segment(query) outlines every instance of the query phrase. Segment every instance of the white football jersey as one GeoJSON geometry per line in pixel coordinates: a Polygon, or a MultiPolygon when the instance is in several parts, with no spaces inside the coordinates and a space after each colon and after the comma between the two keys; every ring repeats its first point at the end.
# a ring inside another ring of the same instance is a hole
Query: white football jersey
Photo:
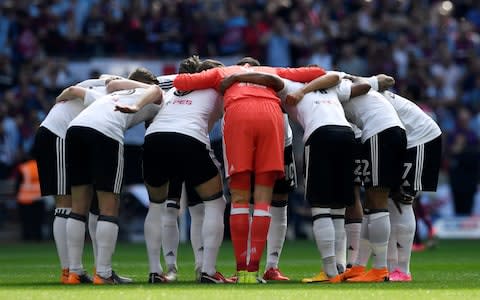
{"type": "Polygon", "coordinates": [[[88,79],[77,84],[77,85],[88,89],[84,99],[76,99],[68,101],[56,103],[51,109],[46,117],[43,121],[40,126],[45,127],[60,138],[65,138],[67,129],[69,124],[83,109],[94,101],[93,94],[100,95],[105,95],[106,93],[105,80],[99,79],[88,79]]]}
{"type": "Polygon", "coordinates": [[[159,82],[158,86],[164,91],[166,92],[172,88],[173,88],[173,82],[177,74],[172,74],[174,75],[166,75],[158,76],[157,79],[159,82]]]}
{"type": "Polygon", "coordinates": [[[362,135],[362,131],[353,123],[350,123],[351,126],[355,136],[355,139],[360,139],[362,135]]]}
{"type": "Polygon", "coordinates": [[[284,113],[284,128],[285,136],[284,145],[285,147],[289,146],[293,144],[293,132],[289,123],[288,114],[286,113],[284,113]]]}
{"type": "Polygon", "coordinates": [[[371,137],[389,128],[398,126],[403,129],[405,129],[395,110],[388,100],[379,93],[371,89],[367,94],[353,98],[345,102],[342,102],[346,117],[351,122],[357,125],[362,131],[362,135],[361,139],[363,143],[371,137]]]}
{"type": "Polygon", "coordinates": [[[211,145],[208,134],[209,130],[209,125],[214,123],[220,117],[223,110],[222,99],[218,93],[213,89],[196,90],[187,92],[177,91],[174,87],[164,95],[164,106],[155,117],[153,121],[147,129],[146,134],[147,135],[157,132],[175,132],[190,136],[198,140],[207,145],[211,145]]]}
{"type": "Polygon", "coordinates": [[[69,127],[76,126],[88,127],[96,130],[113,139],[123,144],[124,136],[125,131],[134,125],[153,118],[160,109],[161,105],[151,104],[147,105],[136,113],[132,114],[124,113],[114,110],[117,103],[132,105],[136,103],[145,92],[144,88],[136,88],[138,89],[122,90],[106,95],[98,99],[85,109],[70,123],[69,127]]]}
{"type": "Polygon", "coordinates": [[[407,99],[389,91],[385,91],[380,93],[392,104],[404,126],[405,126],[407,139],[407,149],[409,149],[428,142],[441,135],[441,130],[434,120],[423,111],[415,104],[407,99]]]}
{"type": "MultiPolygon", "coordinates": [[[[319,127],[330,125],[343,126],[351,127],[347,121],[341,104],[340,99],[344,101],[350,97],[350,91],[351,83],[342,81],[339,85],[325,90],[319,90],[306,94],[302,100],[296,105],[289,105],[285,104],[284,106],[290,117],[301,125],[304,130],[303,141],[306,142],[311,134],[319,127]]],[[[285,90],[279,93],[284,103],[286,94],[294,92],[305,85],[301,83],[283,79],[285,83],[285,90]]]]}

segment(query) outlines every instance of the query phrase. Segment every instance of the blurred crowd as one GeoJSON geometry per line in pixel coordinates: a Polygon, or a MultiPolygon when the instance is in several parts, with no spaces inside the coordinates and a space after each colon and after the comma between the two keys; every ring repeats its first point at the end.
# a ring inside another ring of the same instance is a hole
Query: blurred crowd
{"type": "Polygon", "coordinates": [[[470,214],[473,197],[479,181],[480,97],[480,1],[472,0],[444,1],[422,0],[170,0],[1,0],[0,5],[0,178],[11,176],[13,168],[31,149],[36,127],[54,103],[54,97],[65,87],[79,80],[68,66],[69,61],[100,57],[139,58],[182,58],[195,53],[203,57],[241,55],[257,57],[264,64],[274,66],[293,66],[317,64],[327,69],[336,69],[359,75],[385,73],[396,77],[396,92],[416,102],[436,119],[444,133],[444,159],[443,171],[448,175],[457,214],[470,214]]]}

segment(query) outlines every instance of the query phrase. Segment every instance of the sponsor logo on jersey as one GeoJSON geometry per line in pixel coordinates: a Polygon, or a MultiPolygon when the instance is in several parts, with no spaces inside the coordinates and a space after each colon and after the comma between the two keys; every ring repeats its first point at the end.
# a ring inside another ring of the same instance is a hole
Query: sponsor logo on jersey
{"type": "Polygon", "coordinates": [[[176,99],[172,101],[171,104],[187,105],[191,105],[192,104],[192,100],[186,99],[176,99]]]}

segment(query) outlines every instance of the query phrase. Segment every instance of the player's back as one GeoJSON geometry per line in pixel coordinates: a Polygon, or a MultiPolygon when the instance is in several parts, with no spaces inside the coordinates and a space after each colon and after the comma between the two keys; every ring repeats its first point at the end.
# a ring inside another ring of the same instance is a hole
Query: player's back
{"type": "Polygon", "coordinates": [[[422,110],[413,102],[401,96],[388,91],[380,93],[392,104],[405,127],[407,136],[407,149],[417,145],[425,143],[433,139],[441,134],[441,130],[434,120],[422,110]]]}
{"type": "Polygon", "coordinates": [[[196,138],[204,143],[209,144],[208,133],[209,123],[212,115],[221,116],[222,107],[221,96],[213,89],[207,89],[182,92],[174,88],[164,95],[165,103],[162,109],[158,112],[147,130],[146,135],[156,132],[179,132],[196,138]]]}
{"type": "Polygon", "coordinates": [[[97,98],[100,96],[106,95],[105,81],[98,79],[90,79],[78,83],[77,86],[86,88],[85,99],[74,99],[72,100],[59,102],[54,105],[40,125],[48,129],[59,137],[64,138],[69,124],[83,110],[97,98]]]}
{"type": "Polygon", "coordinates": [[[122,143],[123,143],[124,133],[127,129],[145,120],[153,118],[160,108],[160,106],[153,104],[149,104],[136,113],[132,114],[125,114],[115,110],[115,104],[120,103],[130,105],[134,105],[144,93],[146,89],[139,88],[135,89],[118,91],[104,96],[94,102],[77,116],[70,124],[70,126],[80,126],[92,128],[122,143]]]}
{"type": "Polygon", "coordinates": [[[371,89],[367,94],[361,96],[355,97],[348,101],[342,103],[347,119],[358,126],[362,131],[362,142],[365,142],[369,138],[378,133],[386,129],[397,126],[403,128],[404,127],[397,114],[394,108],[381,94],[371,89]]]}
{"type": "MultiPolygon", "coordinates": [[[[347,121],[341,104],[339,98],[340,86],[338,85],[331,88],[323,90],[319,90],[305,94],[304,98],[296,105],[285,105],[285,107],[290,116],[291,116],[301,124],[304,129],[304,142],[314,130],[322,126],[333,125],[350,127],[350,125],[347,121]]],[[[304,84],[284,79],[286,89],[288,94],[296,91],[304,86],[304,84]]],[[[348,88],[348,93],[341,96],[344,98],[349,97],[349,86],[348,88]]]]}
{"type": "MultiPolygon", "coordinates": [[[[277,95],[274,90],[265,86],[243,82],[234,83],[224,94],[224,106],[227,110],[229,106],[238,102],[239,101],[261,101],[270,101],[276,104],[280,103],[277,95]]],[[[275,69],[268,67],[254,67],[232,66],[220,68],[224,78],[237,73],[256,72],[261,72],[265,73],[276,74],[275,69]]]]}

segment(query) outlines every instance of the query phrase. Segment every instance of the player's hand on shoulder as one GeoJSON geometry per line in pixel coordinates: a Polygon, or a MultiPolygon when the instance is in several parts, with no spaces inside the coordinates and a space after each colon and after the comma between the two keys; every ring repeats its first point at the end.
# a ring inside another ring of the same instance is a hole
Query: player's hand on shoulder
{"type": "Polygon", "coordinates": [[[233,84],[236,82],[236,77],[235,75],[231,75],[226,77],[221,81],[219,88],[219,93],[223,95],[228,88],[233,84]]]}
{"type": "Polygon", "coordinates": [[[117,104],[116,103],[114,111],[119,111],[123,113],[135,113],[139,111],[139,107],[135,105],[127,105],[117,104]]]}
{"type": "Polygon", "coordinates": [[[303,92],[299,90],[299,91],[294,92],[287,95],[286,98],[285,102],[289,105],[295,105],[299,103],[303,98],[304,97],[304,93],[303,92]]]}
{"type": "Polygon", "coordinates": [[[71,86],[62,90],[62,92],[56,98],[56,103],[63,102],[70,100],[71,100],[71,92],[72,88],[71,86]]]}

